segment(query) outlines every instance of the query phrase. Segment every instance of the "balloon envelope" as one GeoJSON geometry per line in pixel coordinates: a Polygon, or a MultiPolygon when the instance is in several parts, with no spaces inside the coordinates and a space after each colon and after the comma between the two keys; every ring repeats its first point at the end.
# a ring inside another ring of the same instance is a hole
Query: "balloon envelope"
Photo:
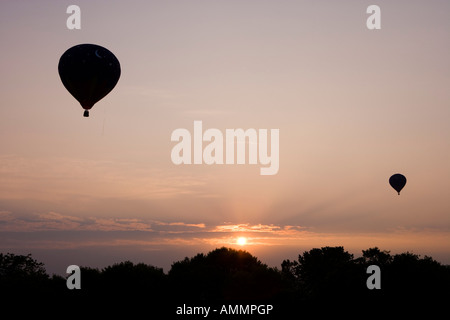
{"type": "Polygon", "coordinates": [[[406,183],[406,177],[403,175],[398,173],[393,175],[392,175],[389,180],[389,183],[398,193],[400,196],[400,191],[402,190],[406,183]]]}
{"type": "Polygon", "coordinates": [[[112,52],[105,48],[94,44],[81,44],[70,48],[61,56],[58,66],[58,71],[62,82],[65,87],[80,104],[86,110],[92,109],[93,105],[107,95],[115,86],[120,78],[121,70],[119,61],[112,52]]]}

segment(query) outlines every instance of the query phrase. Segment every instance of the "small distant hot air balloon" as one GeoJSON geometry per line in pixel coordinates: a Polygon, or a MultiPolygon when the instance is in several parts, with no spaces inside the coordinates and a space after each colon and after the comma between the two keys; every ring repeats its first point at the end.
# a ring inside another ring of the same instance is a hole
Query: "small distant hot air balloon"
{"type": "Polygon", "coordinates": [[[405,176],[401,174],[397,173],[397,174],[392,175],[389,180],[389,183],[398,193],[399,196],[401,191],[405,185],[407,181],[405,176]]]}
{"type": "Polygon", "coordinates": [[[58,66],[58,71],[62,82],[65,87],[80,104],[85,109],[84,114],[85,118],[89,116],[89,111],[93,106],[97,102],[107,95],[115,86],[120,78],[121,70],[119,61],[112,52],[105,48],[94,44],[81,44],[70,48],[61,56],[58,66]]]}

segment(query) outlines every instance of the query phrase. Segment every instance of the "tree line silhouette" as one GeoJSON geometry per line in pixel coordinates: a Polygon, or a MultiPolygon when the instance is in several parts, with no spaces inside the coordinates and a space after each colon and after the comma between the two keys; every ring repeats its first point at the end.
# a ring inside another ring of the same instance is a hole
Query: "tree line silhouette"
{"type": "Polygon", "coordinates": [[[84,304],[94,304],[105,298],[113,305],[129,302],[140,308],[150,303],[154,305],[201,303],[205,304],[241,302],[245,301],[282,305],[285,312],[297,314],[313,308],[318,311],[324,307],[363,306],[370,308],[376,306],[392,307],[419,305],[438,307],[448,303],[450,283],[450,266],[442,264],[427,256],[423,257],[409,252],[392,255],[375,247],[362,251],[362,256],[357,258],[340,246],[316,248],[300,253],[296,261],[284,260],[279,268],[269,267],[248,252],[222,247],[205,254],[201,253],[173,263],[167,274],[160,268],[142,263],[127,261],[113,264],[102,269],[81,266],[81,290],[69,290],[66,286],[66,278],[58,275],[48,275],[42,262],[37,261],[30,255],[0,254],[0,292],[3,297],[26,299],[44,298],[53,301],[79,301],[84,304]],[[369,290],[365,284],[370,275],[366,271],[369,265],[378,265],[381,271],[381,289],[369,290]]]}

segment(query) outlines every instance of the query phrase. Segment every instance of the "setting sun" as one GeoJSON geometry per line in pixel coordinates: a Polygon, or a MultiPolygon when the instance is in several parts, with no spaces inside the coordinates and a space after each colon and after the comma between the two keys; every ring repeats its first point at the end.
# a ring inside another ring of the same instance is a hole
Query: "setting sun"
{"type": "Polygon", "coordinates": [[[246,244],[247,243],[247,239],[244,237],[239,237],[237,240],[237,244],[242,246],[246,244]]]}

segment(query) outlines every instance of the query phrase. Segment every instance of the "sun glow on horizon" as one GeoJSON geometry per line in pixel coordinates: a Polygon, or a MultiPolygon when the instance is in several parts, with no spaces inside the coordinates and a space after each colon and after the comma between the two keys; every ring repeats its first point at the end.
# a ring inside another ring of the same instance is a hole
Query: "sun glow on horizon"
{"type": "Polygon", "coordinates": [[[237,244],[241,246],[246,245],[247,243],[247,239],[244,237],[239,237],[237,240],[237,244]]]}

